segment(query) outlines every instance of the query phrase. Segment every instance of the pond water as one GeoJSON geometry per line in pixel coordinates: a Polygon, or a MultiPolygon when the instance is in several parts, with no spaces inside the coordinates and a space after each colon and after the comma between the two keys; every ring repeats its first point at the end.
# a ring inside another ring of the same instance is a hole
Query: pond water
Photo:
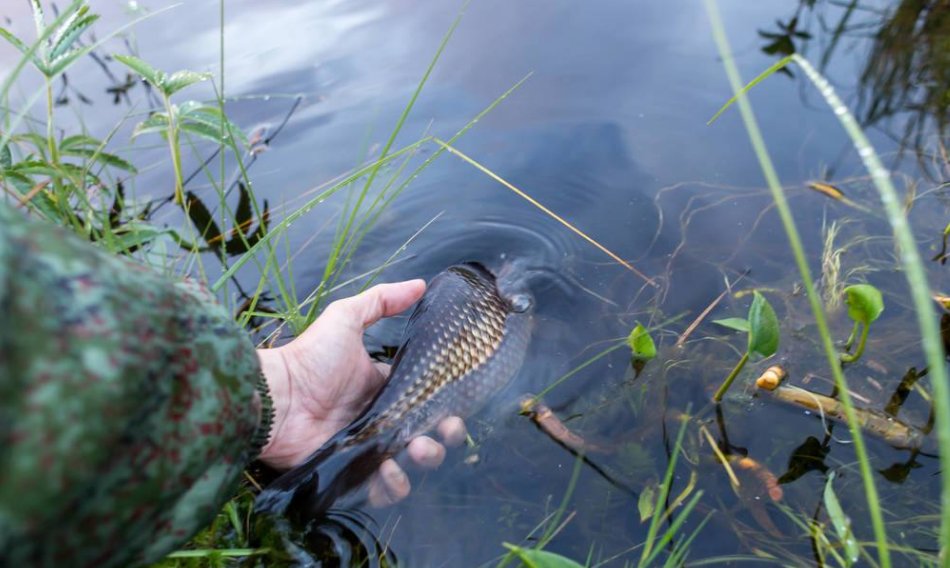
{"type": "MultiPolygon", "coordinates": [[[[520,378],[490,409],[468,421],[476,447],[453,450],[435,473],[412,471],[413,495],[396,507],[371,512],[379,539],[407,566],[492,566],[508,542],[531,544],[546,528],[558,530],[545,549],[597,565],[635,564],[648,529],[638,513],[638,498],[604,481],[607,475],[640,492],[663,479],[683,412],[693,412],[669,498],[704,493],[679,534],[689,535],[708,518],[690,547],[689,560],[758,558],[785,564],[813,564],[816,556],[802,524],[821,511],[827,473],[837,471],[835,489],[862,543],[874,540],[849,433],[812,415],[753,394],[752,379],[776,360],[786,366],[791,383],[828,395],[831,380],[794,262],[736,107],[705,124],[731,94],[702,5],[691,0],[576,2],[482,0],[469,4],[392,148],[396,149],[429,134],[447,140],[518,81],[527,80],[453,144],[461,151],[537,200],[657,282],[647,282],[469,163],[447,153],[436,158],[381,214],[356,251],[343,279],[381,266],[408,240],[399,261],[381,272],[381,280],[430,277],[452,263],[474,259],[496,267],[505,259],[523,258],[546,275],[536,282],[538,328],[520,378]],[[535,393],[624,338],[638,321],[654,328],[660,354],[635,377],[627,349],[612,351],[545,394],[545,402],[574,432],[602,448],[575,472],[576,457],[516,411],[521,393],[535,393]],[[743,351],[746,340],[711,320],[745,316],[754,286],[763,290],[779,314],[783,341],[774,359],[749,365],[716,415],[708,400],[743,351]],[[733,488],[700,426],[728,453],[759,464],[733,488]],[[734,290],[677,346],[677,340],[726,287],[741,278],[734,290]],[[773,503],[760,483],[767,473],[780,478],[784,497],[773,503]],[[566,514],[552,518],[564,499],[566,514]]],[[[243,129],[284,124],[249,172],[258,198],[268,200],[276,220],[330,181],[377,157],[461,7],[456,2],[360,1],[263,3],[237,0],[225,5],[225,88],[230,116],[243,129]]],[[[950,15],[941,2],[722,2],[720,6],[739,68],[748,81],[794,46],[823,70],[864,125],[904,192],[917,191],[911,216],[925,258],[936,254],[948,210],[940,184],[950,177],[938,143],[950,65],[935,45],[949,41],[950,15]],[[913,9],[909,4],[930,6],[928,31],[913,26],[876,42],[877,34],[913,9]]],[[[909,367],[925,367],[904,282],[878,199],[845,132],[798,67],[755,86],[750,96],[817,276],[834,264],[822,255],[829,229],[836,227],[842,281],[869,281],[883,290],[887,309],[871,331],[867,356],[846,371],[860,407],[883,408],[909,367]],[[813,179],[833,183],[861,208],[850,207],[806,188],[813,179]]],[[[939,475],[933,451],[919,455],[867,438],[892,542],[924,553],[935,550],[939,475]]],[[[219,71],[219,8],[216,2],[186,2],[137,24],[126,41],[112,40],[109,52],[136,52],[159,68],[219,71]]],[[[340,192],[293,224],[287,237],[297,291],[312,291],[321,278],[346,195],[340,192]]],[[[114,107],[108,77],[93,63],[70,76],[69,108],[78,108],[88,129],[104,137],[124,112],[133,124],[150,104],[139,85],[114,107]]],[[[140,174],[133,189],[140,196],[168,195],[169,172],[156,169],[140,174]]],[[[125,148],[128,124],[119,131],[119,149],[157,164],[165,150],[153,139],[125,148]]],[[[927,423],[929,407],[919,391],[911,393],[898,417],[917,426],[927,423]]],[[[371,329],[368,340],[373,348],[398,343],[403,319],[371,329]]],[[[96,3],[107,31],[135,17],[124,9],[96,3]]],[[[31,25],[25,3],[0,8],[16,32],[31,25]]],[[[843,341],[851,327],[845,309],[830,312],[833,333],[843,341]]],[[[931,262],[931,288],[946,286],[946,267],[931,262]]],[[[440,148],[428,141],[406,169],[406,173],[440,148]]],[[[136,9],[157,12],[166,2],[141,0],[136,9]]],[[[396,172],[396,161],[380,174],[379,188],[396,172]]],[[[199,151],[186,158],[188,170],[208,155],[199,151]]],[[[0,50],[0,65],[16,61],[10,50],[0,50]]],[[[253,262],[239,276],[256,283],[253,262]]],[[[119,81],[125,72],[106,62],[119,81]]]]}

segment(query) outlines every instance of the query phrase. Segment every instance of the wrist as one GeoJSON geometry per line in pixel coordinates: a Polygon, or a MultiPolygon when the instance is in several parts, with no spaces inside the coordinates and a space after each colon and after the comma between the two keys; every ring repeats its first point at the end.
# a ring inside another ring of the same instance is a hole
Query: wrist
{"type": "Polygon", "coordinates": [[[270,396],[272,408],[272,413],[269,437],[266,443],[261,449],[258,459],[271,464],[277,447],[276,441],[280,438],[279,433],[283,428],[291,407],[290,376],[288,367],[282,348],[272,348],[270,349],[258,349],[257,352],[261,367],[263,379],[270,396]]]}

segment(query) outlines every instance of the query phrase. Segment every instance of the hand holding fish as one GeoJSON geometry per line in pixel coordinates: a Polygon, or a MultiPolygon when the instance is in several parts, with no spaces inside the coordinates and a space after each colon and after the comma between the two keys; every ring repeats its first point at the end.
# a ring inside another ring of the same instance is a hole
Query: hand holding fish
{"type": "MultiPolygon", "coordinates": [[[[366,328],[382,318],[395,315],[405,310],[418,300],[425,290],[424,280],[411,280],[406,282],[378,285],[356,296],[331,303],[319,318],[297,339],[279,348],[258,350],[258,354],[273,400],[275,413],[270,442],[263,449],[260,459],[273,467],[285,469],[298,465],[338,431],[349,424],[373,398],[389,373],[388,365],[372,361],[363,344],[363,334],[366,328]]],[[[370,502],[379,506],[391,504],[407,496],[410,489],[408,478],[394,460],[386,460],[379,469],[380,474],[370,487],[370,502]]],[[[410,443],[407,453],[414,462],[424,467],[438,467],[446,456],[443,445],[426,436],[419,436],[410,443]]],[[[437,429],[446,444],[459,444],[465,437],[464,424],[460,418],[451,417],[443,421],[437,429]]]]}

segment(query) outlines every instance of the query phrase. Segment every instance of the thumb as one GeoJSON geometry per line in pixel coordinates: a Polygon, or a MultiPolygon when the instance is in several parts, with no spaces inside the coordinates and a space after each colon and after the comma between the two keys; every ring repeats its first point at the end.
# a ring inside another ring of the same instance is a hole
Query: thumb
{"type": "Polygon", "coordinates": [[[364,329],[382,318],[395,315],[405,310],[422,297],[426,287],[425,281],[420,279],[401,282],[377,285],[355,296],[337,301],[328,306],[327,311],[331,311],[352,323],[357,323],[364,329]]]}

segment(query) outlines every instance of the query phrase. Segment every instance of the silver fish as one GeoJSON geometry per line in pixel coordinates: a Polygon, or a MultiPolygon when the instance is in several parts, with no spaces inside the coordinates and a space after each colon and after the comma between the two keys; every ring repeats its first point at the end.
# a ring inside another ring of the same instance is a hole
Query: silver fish
{"type": "Polygon", "coordinates": [[[280,477],[259,495],[255,508],[257,512],[280,514],[302,521],[320,516],[339,500],[361,488],[382,463],[402,450],[412,439],[429,431],[448,416],[468,417],[511,380],[521,367],[530,338],[532,297],[507,276],[499,280],[481,264],[467,263],[450,267],[435,277],[410,318],[403,342],[396,355],[388,381],[363,413],[328,441],[302,464],[280,477]]]}

